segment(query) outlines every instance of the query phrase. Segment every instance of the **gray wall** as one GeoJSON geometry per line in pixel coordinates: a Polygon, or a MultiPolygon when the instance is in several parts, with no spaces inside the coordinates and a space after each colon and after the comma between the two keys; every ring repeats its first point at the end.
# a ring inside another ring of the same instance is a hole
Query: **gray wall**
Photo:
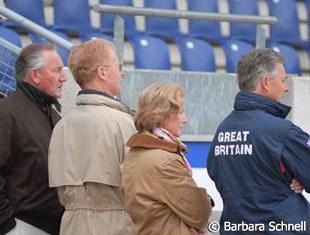
{"type": "MultiPolygon", "coordinates": [[[[235,95],[238,91],[237,83],[234,74],[197,73],[179,72],[174,70],[174,74],[168,71],[156,71],[154,74],[152,71],[144,70],[136,71],[138,70],[127,70],[125,77],[122,83],[122,93],[120,97],[121,101],[134,109],[136,108],[137,98],[140,91],[150,84],[156,82],[174,82],[181,85],[185,91],[185,105],[186,113],[189,119],[188,125],[184,125],[183,134],[191,140],[193,136],[198,136],[198,140],[210,140],[210,136],[214,134],[218,125],[232,110],[235,95]]],[[[292,105],[292,110],[288,118],[308,132],[310,132],[310,123],[309,119],[310,113],[310,78],[292,77],[289,82],[290,86],[290,92],[285,96],[284,101],[287,105],[292,105]]],[[[64,94],[61,100],[63,107],[63,115],[74,105],[77,92],[79,88],[74,81],[70,72],[66,69],[68,76],[68,81],[64,87],[64,94]]]]}

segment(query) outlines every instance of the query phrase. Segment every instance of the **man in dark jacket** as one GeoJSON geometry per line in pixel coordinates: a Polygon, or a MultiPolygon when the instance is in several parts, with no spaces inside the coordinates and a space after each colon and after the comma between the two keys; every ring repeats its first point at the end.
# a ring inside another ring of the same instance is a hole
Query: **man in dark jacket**
{"type": "Polygon", "coordinates": [[[63,209],[59,202],[56,190],[49,188],[48,181],[48,176],[47,161],[49,142],[53,127],[60,118],[59,112],[60,108],[57,98],[61,97],[63,83],[67,80],[63,68],[63,63],[54,47],[50,45],[31,44],[22,50],[17,59],[15,70],[18,86],[17,91],[0,101],[0,216],[0,234],[23,234],[27,235],[40,234],[58,234],[63,209]]]}
{"type": "Polygon", "coordinates": [[[295,179],[300,182],[306,191],[310,193],[310,146],[308,134],[285,118],[290,111],[290,107],[280,103],[283,96],[289,89],[286,83],[287,77],[283,64],[285,60],[280,54],[270,49],[255,49],[242,57],[238,64],[238,82],[240,90],[235,99],[234,110],[219,126],[210,149],[207,165],[209,175],[215,183],[218,190],[223,200],[223,210],[220,222],[221,226],[221,234],[310,234],[310,204],[304,196],[291,190],[290,185],[295,179]]]}

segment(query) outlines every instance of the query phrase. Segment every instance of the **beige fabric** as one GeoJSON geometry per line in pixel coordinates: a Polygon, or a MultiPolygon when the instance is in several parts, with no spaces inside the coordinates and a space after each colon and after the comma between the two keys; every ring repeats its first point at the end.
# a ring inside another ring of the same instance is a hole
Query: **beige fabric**
{"type": "Polygon", "coordinates": [[[77,96],[77,106],[70,111],[55,127],[52,136],[49,151],[49,182],[51,187],[56,187],[62,204],[66,210],[62,218],[61,229],[61,234],[98,235],[130,235],[130,220],[123,207],[123,199],[120,191],[121,175],[121,166],[124,157],[128,150],[125,143],[132,134],[136,132],[130,111],[125,105],[111,98],[102,95],[85,94],[77,96]]]}
{"type": "Polygon", "coordinates": [[[181,152],[182,148],[176,144],[168,142],[146,134],[134,134],[126,144],[131,148],[124,162],[122,181],[125,203],[125,207],[131,217],[133,224],[133,229],[132,231],[134,235],[193,235],[197,234],[204,229],[211,213],[211,204],[205,189],[197,187],[186,164],[181,152]]]}
{"type": "Polygon", "coordinates": [[[124,156],[128,149],[124,144],[135,131],[135,129],[131,115],[123,111],[127,108],[121,103],[108,97],[100,95],[88,95],[84,94],[77,97],[77,106],[63,117],[63,118],[55,127],[51,139],[49,151],[49,183],[51,187],[55,187],[67,185],[81,185],[85,182],[96,182],[116,186],[120,186],[120,175],[121,177],[120,166],[124,156]]]}
{"type": "Polygon", "coordinates": [[[95,183],[86,183],[82,186],[66,186],[57,188],[59,197],[61,203],[66,209],[61,222],[60,234],[69,235],[131,235],[131,225],[130,218],[124,209],[123,202],[123,197],[118,187],[111,187],[107,185],[95,183]]]}

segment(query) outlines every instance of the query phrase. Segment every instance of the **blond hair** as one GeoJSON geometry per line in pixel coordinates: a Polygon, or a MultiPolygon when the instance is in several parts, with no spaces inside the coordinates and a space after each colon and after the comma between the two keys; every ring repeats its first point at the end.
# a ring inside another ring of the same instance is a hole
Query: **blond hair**
{"type": "Polygon", "coordinates": [[[111,57],[111,52],[116,52],[114,45],[110,42],[103,39],[94,39],[82,43],[78,46],[74,47],[70,54],[68,63],[71,71],[75,80],[81,87],[90,80],[94,78],[96,73],[96,69],[100,66],[109,64],[111,57]]]}
{"type": "Polygon", "coordinates": [[[183,99],[183,90],[180,86],[176,84],[162,83],[154,83],[143,90],[140,94],[138,100],[138,105],[134,120],[136,127],[138,131],[148,131],[152,132],[155,127],[160,127],[170,116],[179,113],[183,106],[182,97],[183,99]]]}

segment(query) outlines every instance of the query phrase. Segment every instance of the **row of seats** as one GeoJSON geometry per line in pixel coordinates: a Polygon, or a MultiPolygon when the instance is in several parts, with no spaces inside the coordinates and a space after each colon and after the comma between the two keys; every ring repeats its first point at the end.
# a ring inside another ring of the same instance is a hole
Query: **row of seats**
{"type": "MultiPolygon", "coordinates": [[[[168,45],[165,41],[159,38],[147,35],[136,35],[128,41],[132,47],[134,54],[134,66],[138,69],[153,69],[170,70],[172,67],[168,45]]],[[[185,71],[199,71],[216,72],[217,68],[216,66],[214,49],[212,45],[207,41],[195,38],[183,37],[177,39],[175,43],[180,51],[181,59],[180,68],[185,71]]],[[[234,39],[223,42],[222,46],[226,59],[226,72],[231,73],[237,72],[236,71],[237,62],[242,55],[252,49],[254,49],[253,45],[244,41],[234,39]]],[[[288,73],[301,75],[302,71],[298,53],[293,47],[279,43],[268,43],[267,46],[283,54],[286,59],[285,66],[288,73]]],[[[0,27],[0,36],[20,47],[21,47],[21,42],[18,34],[14,31],[6,28],[0,27]]],[[[58,48],[58,51],[63,60],[65,65],[67,65],[69,51],[62,48],[58,48]]],[[[44,43],[47,40],[37,35],[32,33],[30,35],[32,42],[44,43]]],[[[104,35],[106,40],[113,41],[112,36],[104,35]]],[[[67,37],[66,39],[69,40],[68,36],[58,32],[63,37],[67,37]]]]}
{"type": "MultiPolygon", "coordinates": [[[[129,41],[134,49],[134,67],[140,69],[158,69],[171,70],[171,63],[168,46],[163,40],[152,36],[140,36],[135,37],[129,41]],[[154,55],[156,55],[156,59],[154,59],[154,55]]],[[[195,38],[187,38],[183,37],[176,40],[176,44],[180,52],[181,58],[181,69],[185,71],[198,71],[217,72],[214,49],[211,44],[203,40],[195,38]]],[[[255,48],[252,44],[241,40],[232,39],[224,42],[222,47],[226,58],[226,65],[225,69],[227,73],[235,73],[236,71],[238,61],[242,55],[255,48]]],[[[286,60],[284,65],[288,73],[301,75],[302,73],[298,52],[292,47],[288,45],[280,43],[268,43],[266,46],[284,55],[286,60]]]]}
{"type": "MultiPolygon", "coordinates": [[[[5,6],[26,17],[42,26],[65,33],[70,36],[81,36],[83,41],[95,36],[100,38],[102,34],[113,34],[113,15],[107,14],[100,14],[100,28],[96,29],[91,25],[90,14],[91,8],[89,4],[89,0],[53,0],[54,24],[49,27],[45,21],[43,0],[4,0],[5,6]]],[[[309,37],[307,41],[303,41],[300,36],[299,21],[297,10],[297,4],[295,0],[266,0],[269,10],[269,15],[274,16],[278,18],[278,23],[272,25],[270,29],[270,41],[285,43],[298,48],[303,48],[310,47],[309,37]]],[[[171,40],[183,36],[180,31],[179,20],[172,18],[150,17],[145,17],[145,34],[156,36],[164,39],[171,40]]],[[[227,39],[221,35],[220,22],[214,21],[189,20],[189,33],[185,36],[195,37],[217,43],[221,43],[227,39]]],[[[247,23],[230,23],[230,35],[229,39],[239,39],[254,43],[256,35],[256,25],[247,23]]],[[[233,14],[248,15],[259,15],[258,0],[227,0],[229,7],[229,13],[233,14]]],[[[219,13],[218,0],[187,0],[188,10],[192,11],[219,13]]],[[[169,9],[177,10],[176,0],[144,0],[144,7],[148,8],[169,9]]],[[[125,22],[125,34],[128,39],[142,32],[138,32],[134,16],[130,15],[123,15],[125,22]]],[[[103,4],[127,6],[133,6],[133,0],[99,0],[99,3],[103,4]]],[[[14,22],[8,20],[3,22],[3,26],[13,28],[17,30],[23,30],[14,22]]],[[[304,0],[305,5],[310,13],[310,0],[304,0]]],[[[310,23],[309,15],[308,19],[310,23]]]]}

